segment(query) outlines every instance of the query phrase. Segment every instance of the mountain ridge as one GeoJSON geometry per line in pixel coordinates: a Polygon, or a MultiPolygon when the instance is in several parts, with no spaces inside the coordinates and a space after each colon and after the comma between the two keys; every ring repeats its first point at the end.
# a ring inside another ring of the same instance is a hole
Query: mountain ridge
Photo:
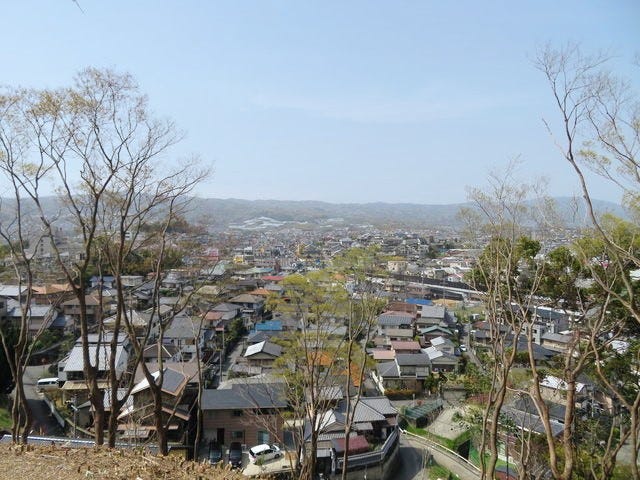
{"type": "MultiPolygon", "coordinates": [[[[325,222],[340,219],[346,224],[366,224],[392,226],[460,226],[462,221],[458,217],[461,207],[473,208],[473,203],[469,202],[446,204],[395,203],[381,202],[357,203],[335,203],[313,200],[249,200],[233,198],[215,198],[193,197],[191,201],[192,210],[189,215],[190,220],[223,227],[261,217],[265,217],[284,222],[325,222]]],[[[553,197],[562,220],[569,226],[578,226],[587,213],[582,200],[571,197],[553,197]]],[[[609,212],[626,219],[626,213],[620,205],[608,201],[594,200],[594,206],[599,213],[609,212]]]]}
{"type": "MultiPolygon", "coordinates": [[[[189,207],[184,216],[190,222],[205,225],[212,230],[224,229],[263,217],[283,224],[292,223],[328,226],[369,225],[386,228],[445,227],[457,228],[463,225],[459,213],[462,207],[473,208],[474,204],[469,202],[446,204],[394,203],[382,202],[356,203],[335,203],[312,200],[251,200],[232,198],[208,198],[195,196],[189,198],[189,207]]],[[[555,197],[554,201],[562,223],[569,228],[585,225],[586,211],[583,200],[570,197],[555,197]]],[[[629,218],[624,209],[619,205],[609,201],[593,200],[597,213],[610,212],[622,218],[629,218]]],[[[59,198],[52,196],[42,200],[49,216],[65,211],[59,198]]],[[[4,208],[0,209],[0,218],[9,221],[12,217],[15,201],[11,199],[3,199],[1,204],[4,208]]],[[[27,202],[25,212],[36,214],[34,207],[27,202]]]]}

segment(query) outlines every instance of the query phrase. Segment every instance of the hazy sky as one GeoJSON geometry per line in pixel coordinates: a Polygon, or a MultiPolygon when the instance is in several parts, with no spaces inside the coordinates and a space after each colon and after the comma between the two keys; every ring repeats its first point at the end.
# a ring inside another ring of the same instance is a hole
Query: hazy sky
{"type": "MultiPolygon", "coordinates": [[[[556,119],[547,85],[531,63],[537,48],[547,43],[560,46],[568,41],[580,43],[587,53],[603,48],[616,55],[613,67],[638,81],[638,69],[629,65],[640,49],[640,4],[637,0],[567,1],[350,1],[270,0],[188,1],[2,0],[0,83],[51,88],[70,83],[75,73],[86,66],[109,67],[134,74],[158,115],[172,118],[188,135],[174,150],[176,156],[194,152],[213,164],[214,174],[198,192],[201,196],[257,199],[316,200],[335,202],[402,202],[436,204],[466,201],[465,187],[484,185],[488,171],[520,156],[522,178],[549,177],[549,193],[567,196],[577,192],[576,184],[543,125],[542,118],[556,119]]],[[[596,198],[620,200],[598,181],[593,187],[596,198]]]]}

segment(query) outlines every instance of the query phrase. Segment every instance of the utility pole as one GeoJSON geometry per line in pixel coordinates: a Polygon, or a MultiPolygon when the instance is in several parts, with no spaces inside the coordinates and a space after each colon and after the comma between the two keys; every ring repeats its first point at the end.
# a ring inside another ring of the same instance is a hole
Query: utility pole
{"type": "Polygon", "coordinates": [[[74,427],[73,438],[77,438],[77,414],[78,410],[77,403],[77,394],[74,394],[73,398],[73,402],[71,406],[73,410],[74,415],[73,416],[73,421],[74,427]]]}

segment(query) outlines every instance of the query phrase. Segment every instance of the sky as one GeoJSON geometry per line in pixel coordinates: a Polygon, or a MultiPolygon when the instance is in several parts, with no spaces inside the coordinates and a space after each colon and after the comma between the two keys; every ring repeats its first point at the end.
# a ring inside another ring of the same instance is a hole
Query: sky
{"type": "MultiPolygon", "coordinates": [[[[469,187],[484,187],[489,172],[499,171],[517,157],[519,179],[536,184],[544,176],[551,196],[576,195],[578,184],[542,122],[557,120],[548,85],[532,64],[537,51],[546,44],[559,47],[575,41],[587,53],[604,50],[613,55],[612,69],[639,84],[638,68],[630,66],[635,55],[640,54],[640,4],[637,0],[523,1],[288,0],[194,1],[2,0],[0,84],[41,88],[68,85],[79,70],[89,66],[110,68],[134,75],[156,115],[173,119],[187,135],[171,152],[177,158],[196,153],[214,172],[197,190],[199,196],[219,198],[317,200],[339,203],[377,202],[439,204],[465,202],[469,187]]],[[[619,202],[619,194],[595,178],[590,186],[595,198],[619,202]]]]}

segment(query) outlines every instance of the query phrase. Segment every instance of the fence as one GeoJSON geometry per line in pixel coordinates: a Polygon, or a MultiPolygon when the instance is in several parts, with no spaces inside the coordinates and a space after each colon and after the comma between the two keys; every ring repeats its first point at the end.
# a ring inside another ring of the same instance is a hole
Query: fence
{"type": "Polygon", "coordinates": [[[55,403],[49,399],[45,394],[44,397],[44,401],[48,408],[49,408],[50,412],[60,426],[60,427],[64,428],[65,426],[65,419],[60,415],[55,406],[55,403]]]}
{"type": "MultiPolygon", "coordinates": [[[[366,466],[377,465],[383,463],[396,447],[399,439],[399,434],[397,428],[389,435],[380,449],[375,451],[352,455],[349,455],[347,468],[350,469],[362,468],[366,466]]],[[[343,465],[343,457],[338,457],[338,469],[342,471],[343,465]]]]}

